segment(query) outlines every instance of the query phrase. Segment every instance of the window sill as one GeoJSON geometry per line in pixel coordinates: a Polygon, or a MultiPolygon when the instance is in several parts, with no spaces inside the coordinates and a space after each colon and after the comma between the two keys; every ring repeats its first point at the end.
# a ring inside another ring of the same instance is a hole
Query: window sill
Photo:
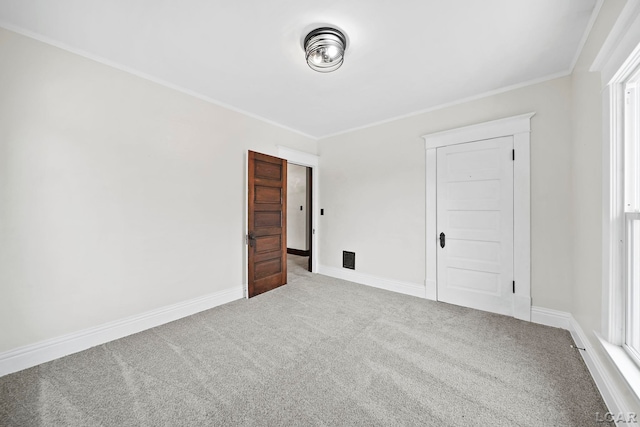
{"type": "Polygon", "coordinates": [[[640,367],[636,364],[622,347],[610,343],[596,333],[602,347],[609,358],[617,368],[629,387],[635,394],[636,398],[640,400],[640,367]]]}

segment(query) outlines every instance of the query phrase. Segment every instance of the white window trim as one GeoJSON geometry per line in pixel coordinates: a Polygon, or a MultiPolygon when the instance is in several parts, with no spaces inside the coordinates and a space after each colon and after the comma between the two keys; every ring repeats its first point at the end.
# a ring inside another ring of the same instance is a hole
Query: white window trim
{"type": "Polygon", "coordinates": [[[623,338],[623,319],[620,313],[624,303],[623,266],[624,257],[623,236],[624,232],[623,211],[623,183],[624,179],[623,164],[623,145],[622,140],[623,130],[621,113],[624,99],[622,83],[612,83],[603,90],[603,112],[605,116],[603,146],[603,225],[602,229],[603,255],[602,273],[603,289],[603,305],[602,332],[605,339],[614,345],[621,346],[623,338]]]}
{"type": "Polygon", "coordinates": [[[624,341],[625,285],[624,281],[625,253],[624,243],[625,223],[623,204],[624,196],[623,139],[624,83],[640,62],[640,2],[633,1],[626,4],[597,57],[590,70],[600,72],[604,88],[602,105],[603,119],[603,166],[602,177],[603,181],[602,268],[602,332],[603,338],[597,335],[606,353],[639,398],[640,390],[636,383],[640,375],[640,370],[622,347],[624,341]]]}
{"type": "MultiPolygon", "coordinates": [[[[621,345],[623,341],[623,318],[619,315],[624,305],[624,279],[624,248],[622,244],[624,240],[623,190],[624,174],[623,162],[624,108],[624,82],[640,63],[640,34],[638,44],[608,82],[603,91],[603,112],[604,116],[603,131],[603,304],[603,333],[606,340],[615,345],[621,345]]],[[[636,20],[640,23],[640,15],[636,20]]]]}
{"type": "Polygon", "coordinates": [[[531,321],[531,300],[530,277],[531,268],[530,253],[530,121],[535,112],[440,132],[424,135],[426,154],[426,262],[425,298],[437,301],[437,242],[436,219],[436,149],[440,147],[507,136],[512,136],[516,159],[514,165],[514,278],[516,282],[516,291],[513,298],[513,317],[527,321],[531,321]]]}

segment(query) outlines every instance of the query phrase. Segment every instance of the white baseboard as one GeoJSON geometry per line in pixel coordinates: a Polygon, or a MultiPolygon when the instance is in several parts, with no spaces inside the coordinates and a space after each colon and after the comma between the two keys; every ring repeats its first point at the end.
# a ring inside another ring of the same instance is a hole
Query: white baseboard
{"type": "Polygon", "coordinates": [[[8,351],[0,354],[0,377],[15,372],[99,345],[173,321],[189,316],[244,297],[242,285],[232,288],[157,309],[98,326],[8,351]]]}
{"type": "Polygon", "coordinates": [[[360,273],[353,270],[332,267],[320,265],[318,269],[318,273],[328,276],[353,282],[373,287],[422,298],[425,298],[425,285],[383,278],[375,276],[360,273]]]}
{"type": "MultiPolygon", "coordinates": [[[[633,403],[627,404],[627,407],[632,405],[636,408],[636,413],[640,415],[640,402],[640,368],[623,348],[610,343],[597,333],[598,343],[604,351],[605,355],[603,359],[607,360],[615,366],[617,370],[622,376],[627,385],[633,391],[626,397],[630,400],[633,400],[633,403]]],[[[618,402],[622,402],[622,396],[618,395],[613,396],[618,402]]]]}
{"type": "Polygon", "coordinates": [[[618,414],[631,412],[620,396],[623,392],[619,387],[611,376],[580,326],[570,313],[539,307],[532,307],[531,312],[531,322],[564,329],[569,331],[577,346],[585,350],[577,350],[579,351],[587,367],[609,410],[613,414],[618,414]]]}
{"type": "Polygon", "coordinates": [[[612,378],[582,329],[576,320],[571,316],[570,318],[571,322],[569,330],[578,347],[584,348],[584,350],[579,350],[608,408],[610,413],[615,414],[624,414],[632,412],[626,405],[620,396],[623,391],[619,389],[614,378],[612,378]]]}
{"type": "Polygon", "coordinates": [[[572,317],[570,313],[550,309],[533,306],[531,308],[531,322],[544,325],[563,329],[567,330],[571,330],[571,321],[572,317]]]}

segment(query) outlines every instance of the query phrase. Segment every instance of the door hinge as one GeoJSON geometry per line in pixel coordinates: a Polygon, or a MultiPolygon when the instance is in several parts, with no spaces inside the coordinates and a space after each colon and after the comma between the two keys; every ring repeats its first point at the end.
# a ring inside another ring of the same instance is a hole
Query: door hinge
{"type": "Polygon", "coordinates": [[[512,159],[514,162],[515,158],[515,149],[513,149],[512,152],[512,159]]]}
{"type": "Polygon", "coordinates": [[[512,284],[512,293],[516,294],[515,293],[515,281],[513,281],[512,284]]]}

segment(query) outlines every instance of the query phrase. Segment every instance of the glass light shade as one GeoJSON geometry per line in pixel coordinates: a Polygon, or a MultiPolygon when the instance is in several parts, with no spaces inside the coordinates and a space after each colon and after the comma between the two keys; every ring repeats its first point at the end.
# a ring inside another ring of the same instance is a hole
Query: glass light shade
{"type": "Polygon", "coordinates": [[[319,72],[329,72],[337,70],[342,65],[344,58],[344,52],[346,48],[346,39],[343,33],[335,29],[327,27],[323,27],[312,31],[305,37],[304,45],[306,56],[306,60],[310,68],[319,72]]]}

